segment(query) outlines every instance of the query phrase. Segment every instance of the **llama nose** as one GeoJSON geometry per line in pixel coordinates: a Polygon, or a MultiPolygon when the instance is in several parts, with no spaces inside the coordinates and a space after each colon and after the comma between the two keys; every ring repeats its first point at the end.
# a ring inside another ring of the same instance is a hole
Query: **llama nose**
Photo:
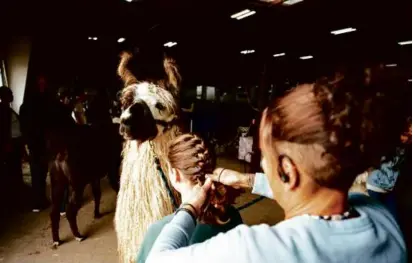
{"type": "Polygon", "coordinates": [[[150,110],[146,103],[142,101],[138,101],[125,110],[122,114],[120,118],[120,122],[119,133],[127,140],[137,140],[141,142],[145,141],[157,135],[157,130],[155,120],[154,120],[150,110]]]}

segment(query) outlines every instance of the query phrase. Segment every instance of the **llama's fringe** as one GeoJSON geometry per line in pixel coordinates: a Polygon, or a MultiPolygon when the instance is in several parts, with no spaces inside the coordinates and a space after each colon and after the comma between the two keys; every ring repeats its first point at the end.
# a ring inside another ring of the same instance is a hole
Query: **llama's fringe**
{"type": "MultiPolygon", "coordinates": [[[[115,226],[118,242],[118,251],[120,262],[125,263],[135,262],[138,251],[148,228],[152,223],[173,212],[173,204],[162,179],[158,172],[154,159],[155,158],[149,142],[145,142],[138,146],[136,142],[131,141],[126,143],[124,149],[124,159],[122,167],[120,190],[118,194],[117,205],[115,217],[115,226]]],[[[169,141],[176,137],[178,133],[178,128],[174,127],[173,128],[153,141],[154,151],[159,158],[164,172],[166,176],[168,175],[166,158],[167,145],[169,141]]]]}

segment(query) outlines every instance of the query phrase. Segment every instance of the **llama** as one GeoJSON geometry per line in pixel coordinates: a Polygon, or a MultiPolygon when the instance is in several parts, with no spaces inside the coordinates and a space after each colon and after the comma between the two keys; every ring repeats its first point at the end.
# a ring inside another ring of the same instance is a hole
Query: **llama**
{"type": "Polygon", "coordinates": [[[122,263],[134,262],[144,236],[150,224],[173,212],[180,203],[178,194],[171,186],[167,176],[166,150],[169,142],[181,133],[177,121],[177,116],[179,112],[178,100],[180,76],[173,60],[158,56],[159,65],[152,62],[157,58],[152,56],[146,57],[140,52],[134,55],[127,53],[123,54],[117,71],[125,85],[121,100],[124,110],[121,116],[120,132],[126,140],[123,152],[123,162],[115,218],[115,226],[118,242],[118,254],[122,263]]]}

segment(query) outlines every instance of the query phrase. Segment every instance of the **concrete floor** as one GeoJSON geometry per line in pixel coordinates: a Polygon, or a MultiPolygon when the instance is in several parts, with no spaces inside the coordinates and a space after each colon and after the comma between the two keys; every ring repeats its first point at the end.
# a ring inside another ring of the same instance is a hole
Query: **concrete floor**
{"type": "MultiPolygon", "coordinates": [[[[93,220],[93,204],[91,196],[91,190],[88,186],[85,192],[86,202],[79,212],[78,221],[80,232],[89,237],[81,243],[75,241],[71,233],[66,219],[62,217],[60,225],[60,236],[64,243],[56,250],[51,249],[51,230],[49,216],[50,209],[37,213],[33,213],[28,210],[16,213],[10,212],[9,217],[4,219],[0,229],[0,262],[15,263],[76,263],[80,262],[101,263],[112,263],[117,262],[116,237],[113,226],[113,222],[116,200],[116,196],[105,179],[102,179],[102,192],[101,211],[106,214],[102,219],[93,220]]],[[[273,224],[281,220],[283,216],[282,212],[276,202],[265,199],[241,211],[242,218],[246,224],[254,224],[265,223],[273,224]]],[[[236,170],[244,171],[244,165],[235,160],[220,158],[217,165],[236,170]]],[[[256,198],[253,194],[244,194],[237,201],[236,207],[244,204],[256,198]]],[[[26,168],[25,181],[31,181],[26,168]]]]}

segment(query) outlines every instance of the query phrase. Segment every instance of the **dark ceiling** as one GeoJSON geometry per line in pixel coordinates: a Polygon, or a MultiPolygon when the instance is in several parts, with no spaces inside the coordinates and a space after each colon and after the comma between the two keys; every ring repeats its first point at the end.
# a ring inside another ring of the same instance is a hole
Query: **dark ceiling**
{"type": "Polygon", "coordinates": [[[145,0],[130,2],[119,0],[77,0],[79,1],[27,2],[11,1],[6,8],[4,24],[6,35],[26,34],[35,37],[38,49],[43,51],[39,56],[57,58],[64,69],[69,70],[74,67],[83,72],[106,72],[114,75],[118,53],[123,49],[146,43],[162,46],[165,42],[173,41],[179,44],[165,50],[177,59],[183,70],[183,77],[193,83],[224,85],[244,83],[257,83],[264,68],[274,81],[289,78],[309,78],[333,65],[348,64],[395,63],[411,78],[411,45],[401,46],[397,42],[412,39],[412,1],[408,0],[397,1],[365,0],[361,1],[325,0],[307,0],[292,6],[284,6],[280,4],[268,4],[258,1],[228,0],[197,1],[181,0],[145,0]],[[231,15],[246,8],[257,11],[255,15],[238,21],[230,18],[231,15]],[[331,30],[339,29],[353,26],[358,30],[352,33],[336,36],[330,35],[331,30]],[[239,54],[243,49],[253,49],[256,53],[245,55],[239,54]],[[304,61],[298,59],[304,55],[313,55],[315,59],[304,61]],[[271,55],[282,52],[287,54],[281,58],[275,58],[271,55]],[[116,40],[121,36],[127,40],[119,45],[116,40]],[[89,35],[98,37],[97,41],[88,40],[89,35]]]}

